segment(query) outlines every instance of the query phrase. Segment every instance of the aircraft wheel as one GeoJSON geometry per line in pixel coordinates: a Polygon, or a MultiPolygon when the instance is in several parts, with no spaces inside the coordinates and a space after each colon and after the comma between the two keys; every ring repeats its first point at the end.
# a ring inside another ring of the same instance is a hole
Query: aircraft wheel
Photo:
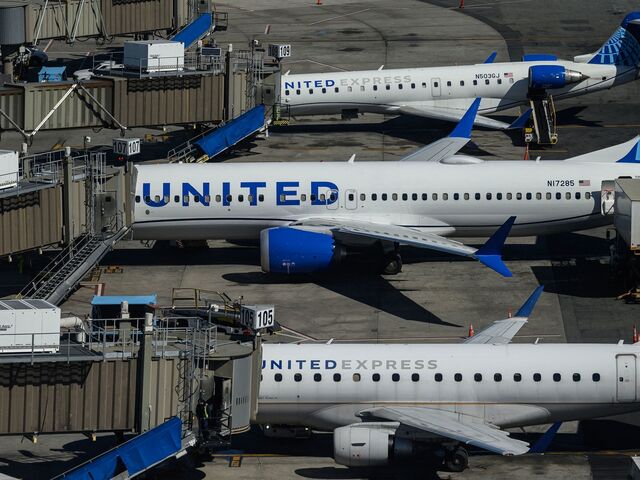
{"type": "Polygon", "coordinates": [[[444,464],[448,471],[453,472],[461,472],[468,468],[468,453],[465,449],[461,447],[457,447],[457,448],[447,453],[445,457],[444,464]]]}
{"type": "Polygon", "coordinates": [[[397,253],[393,253],[387,256],[386,255],[383,265],[382,273],[386,275],[396,275],[402,271],[402,261],[401,256],[397,253]]]}

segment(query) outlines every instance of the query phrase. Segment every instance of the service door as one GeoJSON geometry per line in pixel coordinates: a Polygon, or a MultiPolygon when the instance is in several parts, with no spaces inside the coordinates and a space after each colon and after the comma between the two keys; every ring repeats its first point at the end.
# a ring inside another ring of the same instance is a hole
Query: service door
{"type": "Polygon", "coordinates": [[[431,78],[431,83],[432,97],[440,97],[441,95],[441,82],[440,78],[431,78]]]}
{"type": "Polygon", "coordinates": [[[357,197],[357,191],[352,189],[348,189],[345,193],[345,208],[351,210],[353,210],[357,209],[358,198],[357,197]]]}
{"type": "Polygon", "coordinates": [[[633,402],[636,398],[636,359],[635,355],[619,355],[616,357],[617,367],[617,400],[620,402],[633,402]]]}

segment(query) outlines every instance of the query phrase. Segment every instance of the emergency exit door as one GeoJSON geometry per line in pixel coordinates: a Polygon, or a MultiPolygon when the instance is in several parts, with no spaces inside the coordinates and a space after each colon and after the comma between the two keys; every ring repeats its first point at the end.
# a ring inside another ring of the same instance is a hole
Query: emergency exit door
{"type": "Polygon", "coordinates": [[[619,355],[616,357],[617,367],[617,400],[620,402],[631,402],[636,400],[636,360],[635,355],[619,355]]]}
{"type": "Polygon", "coordinates": [[[431,83],[432,97],[437,97],[441,96],[441,82],[440,78],[431,78],[431,83]]]}
{"type": "Polygon", "coordinates": [[[352,210],[357,209],[358,200],[357,195],[357,191],[352,189],[350,189],[345,191],[345,208],[348,209],[352,210]]]}

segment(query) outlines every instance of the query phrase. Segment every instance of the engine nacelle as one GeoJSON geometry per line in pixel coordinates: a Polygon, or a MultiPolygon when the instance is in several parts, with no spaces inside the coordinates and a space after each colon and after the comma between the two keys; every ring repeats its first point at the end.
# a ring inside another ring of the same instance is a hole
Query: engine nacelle
{"type": "Polygon", "coordinates": [[[288,227],[276,227],[263,230],[260,235],[261,267],[264,272],[281,273],[310,273],[325,270],[338,261],[344,256],[344,250],[342,246],[337,246],[333,237],[328,234],[288,227]]]}
{"type": "Polygon", "coordinates": [[[534,89],[553,89],[565,87],[568,84],[580,82],[588,77],[579,72],[574,71],[558,65],[537,65],[529,68],[529,88],[534,89]]]}
{"type": "Polygon", "coordinates": [[[403,458],[407,459],[414,456],[415,448],[418,444],[407,438],[397,438],[395,434],[399,423],[383,422],[369,422],[365,423],[358,423],[334,429],[334,459],[339,464],[352,467],[359,466],[376,466],[385,465],[395,460],[403,458]]]}

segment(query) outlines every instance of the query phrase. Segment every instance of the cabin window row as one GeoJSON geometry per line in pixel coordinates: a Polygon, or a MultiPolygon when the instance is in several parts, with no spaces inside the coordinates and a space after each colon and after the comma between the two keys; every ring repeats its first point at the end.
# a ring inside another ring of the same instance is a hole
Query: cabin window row
{"type": "MultiPolygon", "coordinates": [[[[408,84],[399,83],[395,84],[398,90],[408,89],[414,89],[419,88],[419,84],[423,88],[427,88],[428,85],[425,81],[420,84],[412,83],[408,84]]],[[[382,86],[386,90],[392,90],[392,84],[378,85],[375,84],[370,86],[373,91],[378,91],[382,86]]],[[[325,94],[332,89],[324,87],[318,90],[323,94],[325,94]]],[[[354,91],[354,86],[346,86],[346,92],[350,93],[354,91]]],[[[433,87],[437,89],[440,85],[440,81],[432,81],[433,87]]],[[[363,92],[367,90],[368,86],[362,85],[358,89],[363,92]]],[[[484,84],[489,85],[492,83],[492,79],[484,79],[484,84]]],[[[340,93],[340,87],[333,87],[333,93],[340,93]]],[[[295,95],[302,95],[302,89],[295,89],[295,95]]],[[[503,84],[503,79],[499,78],[494,81],[499,85],[503,84]]],[[[285,96],[291,96],[291,90],[289,89],[285,89],[285,96]]],[[[452,81],[446,81],[446,87],[452,87],[453,83],[452,81]]],[[[312,88],[307,89],[309,94],[313,94],[316,89],[312,88]]],[[[465,85],[465,81],[460,79],[459,84],[463,88],[465,85]]],[[[479,84],[478,80],[473,80],[472,83],[475,87],[479,84]]],[[[508,79],[509,83],[514,84],[514,79],[512,77],[508,79]]]]}
{"type": "MultiPolygon", "coordinates": [[[[533,200],[534,193],[508,193],[486,193],[484,196],[486,200],[514,200],[523,200],[533,200]]],[[[194,203],[200,203],[202,199],[207,205],[213,199],[218,203],[222,202],[222,195],[207,196],[174,195],[174,203],[190,203],[192,199],[194,203]]],[[[418,194],[414,193],[410,194],[406,193],[401,194],[394,193],[390,194],[391,201],[399,201],[417,200],[427,201],[429,197],[427,193],[418,194]]],[[[552,200],[555,196],[555,200],[560,200],[564,197],[560,191],[553,194],[549,191],[544,194],[538,191],[535,195],[535,200],[552,200]]],[[[568,200],[574,199],[579,200],[583,197],[587,200],[591,199],[591,192],[584,192],[583,196],[581,192],[565,192],[564,198],[568,200]]],[[[300,202],[321,200],[325,201],[327,197],[323,194],[317,195],[308,195],[304,193],[300,195],[300,202]]],[[[152,201],[159,202],[163,200],[165,204],[170,202],[170,197],[155,195],[154,197],[146,196],[145,200],[146,204],[152,201]]],[[[452,193],[451,198],[456,201],[461,199],[471,200],[471,193],[452,193]]],[[[374,193],[369,195],[370,201],[378,201],[378,196],[383,201],[387,201],[390,196],[386,193],[379,194],[374,193]]],[[[431,197],[434,202],[440,198],[444,201],[449,201],[450,193],[433,193],[431,197]]],[[[250,203],[255,203],[254,195],[239,195],[235,196],[238,202],[244,202],[245,198],[250,203]]],[[[358,196],[361,201],[366,201],[368,194],[362,193],[358,196]]],[[[347,196],[349,201],[355,201],[355,194],[350,192],[347,196]]],[[[329,195],[330,200],[334,201],[338,198],[336,192],[329,195]]],[[[482,194],[476,193],[472,196],[476,200],[482,200],[482,194]]],[[[257,202],[264,202],[265,198],[263,194],[257,196],[257,202]]],[[[225,197],[226,202],[233,202],[233,194],[225,197]]],[[[141,203],[141,195],[135,195],[135,203],[141,203]]],[[[281,195],[280,201],[286,201],[285,195],[281,195]]]]}
{"type": "MultiPolygon", "coordinates": [[[[502,382],[504,376],[500,373],[493,373],[493,382],[502,382]]],[[[570,378],[574,382],[580,382],[583,376],[579,373],[573,373],[570,378]]],[[[533,373],[532,378],[533,382],[542,382],[542,373],[533,373]]],[[[562,382],[562,374],[558,373],[553,373],[551,377],[554,382],[562,382]]],[[[445,376],[441,373],[435,373],[433,378],[435,382],[442,382],[445,376]]],[[[521,382],[524,376],[520,373],[513,373],[513,382],[521,382]]],[[[354,382],[360,382],[362,379],[362,374],[358,373],[353,373],[351,377],[354,382]]],[[[374,373],[371,377],[372,382],[378,382],[382,380],[382,375],[378,373],[374,373]]],[[[472,379],[476,382],[483,382],[483,374],[479,373],[475,373],[472,379]]],[[[342,382],[342,374],[335,372],[332,376],[334,382],[342,382]]],[[[453,377],[455,382],[463,382],[463,373],[455,373],[453,377]]],[[[420,382],[420,374],[413,373],[409,376],[412,382],[420,382]]],[[[593,373],[590,378],[594,382],[598,382],[602,379],[599,373],[593,373]]],[[[400,373],[393,373],[390,378],[394,382],[399,382],[401,378],[400,373]]],[[[303,378],[302,373],[295,373],[293,378],[295,382],[301,382],[303,378]]],[[[312,378],[316,382],[321,382],[323,377],[321,373],[315,373],[312,378]]],[[[276,373],[273,378],[277,382],[281,382],[284,374],[276,373]]]]}
{"type": "MultiPolygon", "coordinates": [[[[517,200],[533,200],[535,195],[535,200],[551,200],[554,198],[560,201],[563,197],[567,200],[575,199],[579,200],[583,198],[589,200],[592,196],[591,192],[584,192],[584,196],[581,192],[565,192],[564,195],[560,192],[547,192],[544,194],[540,192],[535,193],[513,193],[509,192],[504,194],[500,192],[495,194],[489,192],[484,195],[485,200],[512,200],[515,198],[517,200]]],[[[473,195],[469,193],[455,193],[451,194],[447,193],[432,193],[431,197],[433,201],[437,201],[440,197],[443,201],[448,201],[450,197],[454,200],[471,200],[473,195]]],[[[410,194],[406,193],[401,194],[393,193],[390,195],[392,201],[399,201],[397,200],[408,201],[411,197],[411,200],[416,201],[420,200],[427,201],[430,196],[426,193],[419,194],[415,193],[410,194]]],[[[381,201],[387,201],[389,197],[388,193],[382,193],[380,196],[381,201]]],[[[478,201],[484,196],[480,193],[474,193],[473,198],[478,201]]],[[[370,195],[371,201],[378,201],[378,194],[374,193],[370,195]]],[[[355,200],[355,195],[350,192],[347,196],[349,201],[355,200]]],[[[367,194],[361,193],[359,197],[361,201],[367,200],[367,194]]]]}

